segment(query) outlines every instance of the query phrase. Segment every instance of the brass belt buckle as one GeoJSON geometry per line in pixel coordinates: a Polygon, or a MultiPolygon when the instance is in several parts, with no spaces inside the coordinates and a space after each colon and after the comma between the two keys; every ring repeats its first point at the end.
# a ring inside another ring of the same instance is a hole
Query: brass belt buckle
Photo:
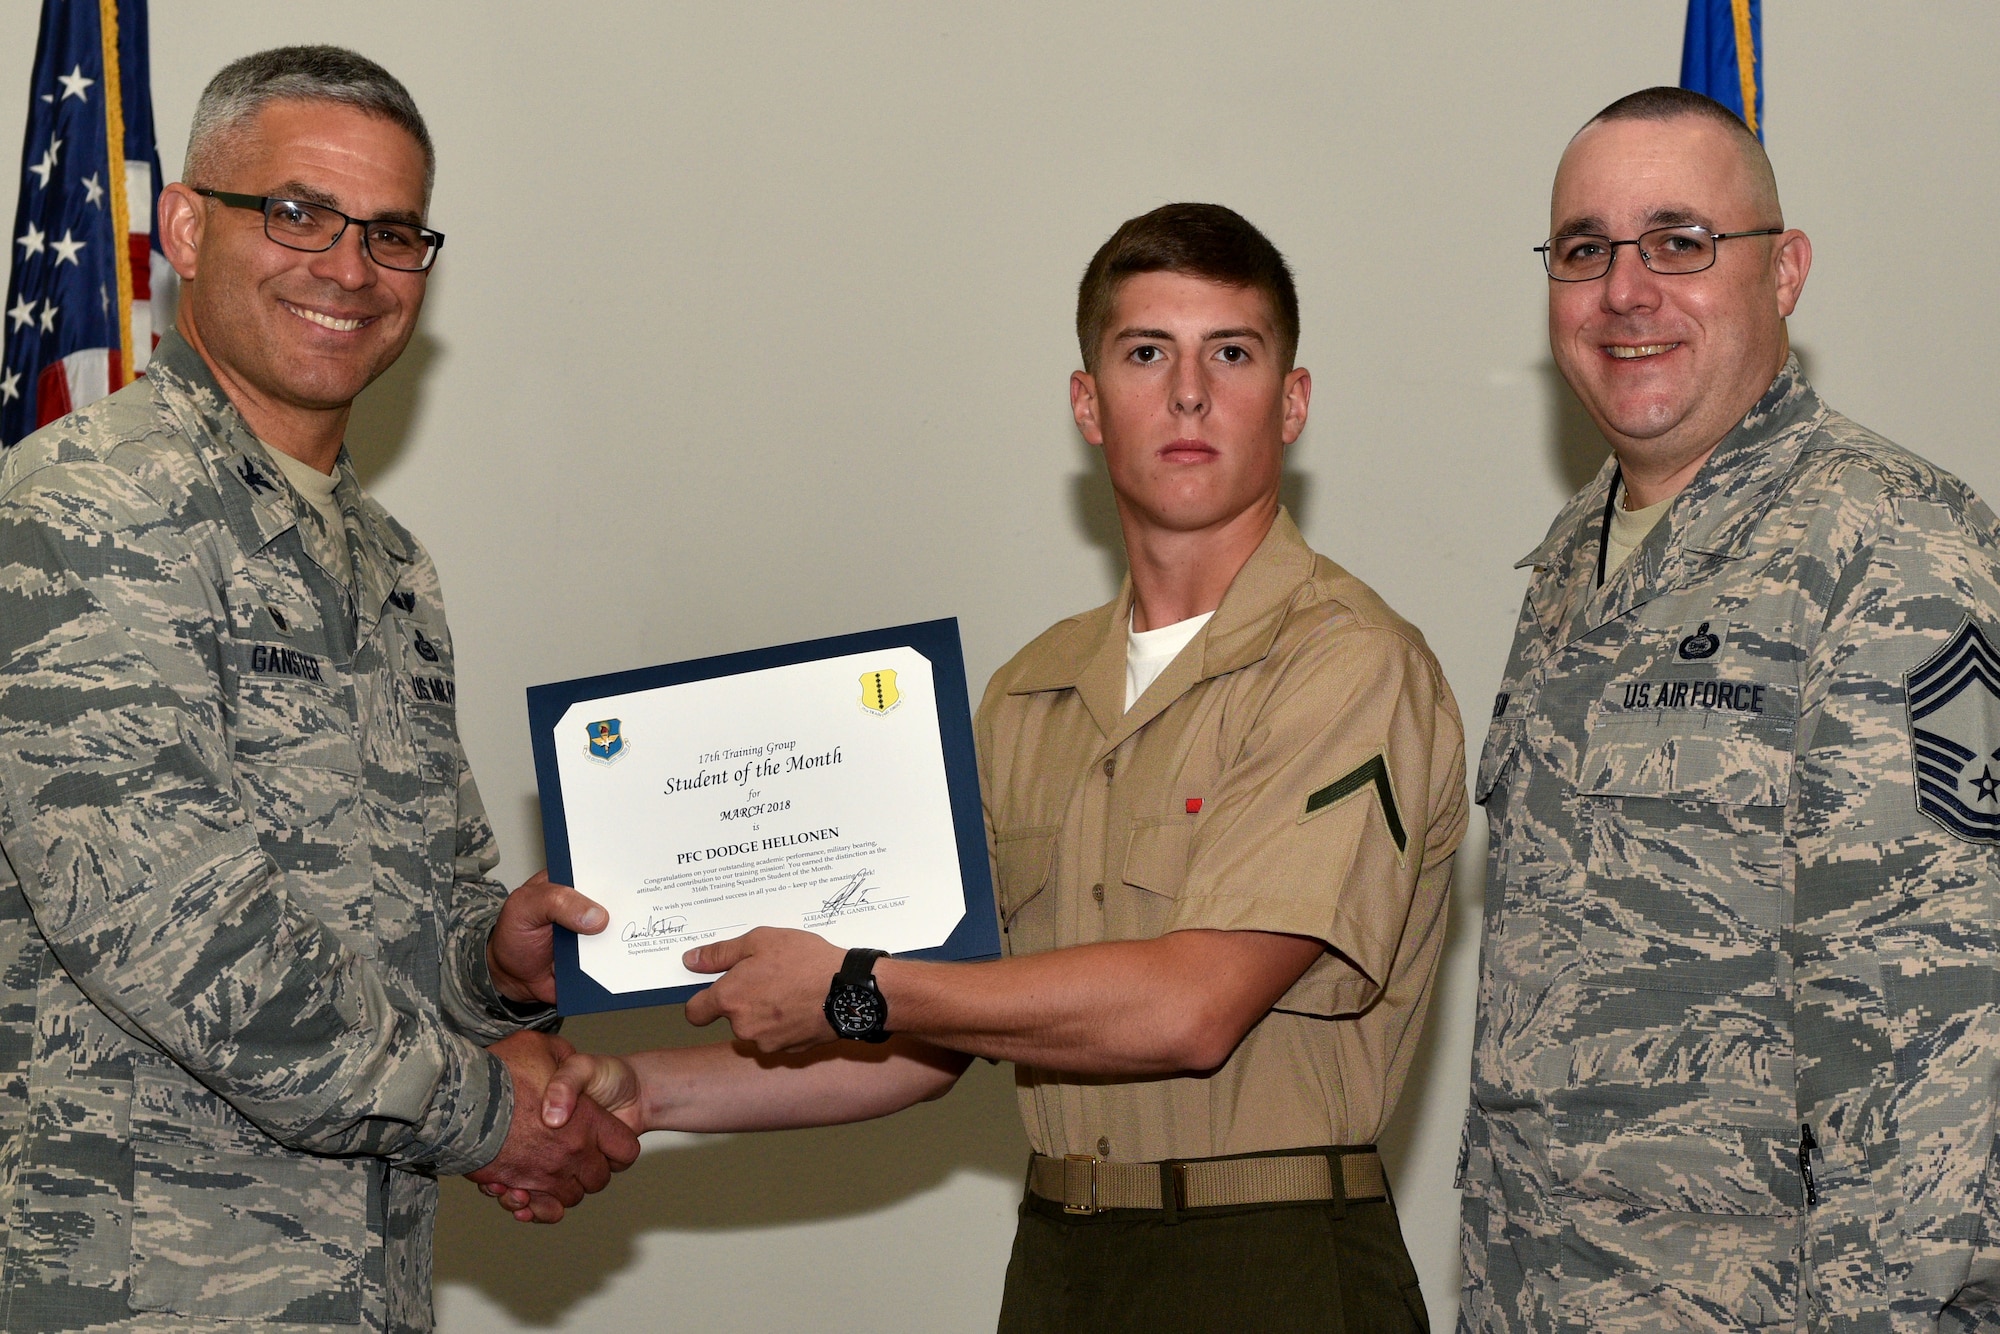
{"type": "Polygon", "coordinates": [[[1095,1166],[1098,1160],[1094,1156],[1086,1154],[1065,1154],[1063,1160],[1063,1206],[1065,1213],[1087,1215],[1097,1213],[1095,1166]]]}

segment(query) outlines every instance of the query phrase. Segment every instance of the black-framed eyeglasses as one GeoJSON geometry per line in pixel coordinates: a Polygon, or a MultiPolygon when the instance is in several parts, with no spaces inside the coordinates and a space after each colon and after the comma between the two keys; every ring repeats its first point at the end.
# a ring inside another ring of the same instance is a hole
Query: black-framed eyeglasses
{"type": "Polygon", "coordinates": [[[442,233],[402,221],[358,219],[325,205],[277,197],[255,196],[197,187],[195,193],[229,206],[262,212],[266,237],[283,246],[303,252],[325,252],[338,243],[350,223],[359,226],[363,250],[377,265],[394,270],[418,272],[430,269],[445,239],[442,233]]]}
{"type": "Polygon", "coordinates": [[[1655,228],[1627,241],[1594,234],[1578,234],[1553,237],[1534,250],[1541,255],[1549,277],[1560,282],[1592,281],[1610,272],[1617,247],[1634,246],[1643,264],[1654,273],[1673,275],[1695,274],[1714,265],[1721,240],[1779,234],[1785,229],[1778,227],[1718,234],[1702,227],[1689,225],[1655,228]]]}

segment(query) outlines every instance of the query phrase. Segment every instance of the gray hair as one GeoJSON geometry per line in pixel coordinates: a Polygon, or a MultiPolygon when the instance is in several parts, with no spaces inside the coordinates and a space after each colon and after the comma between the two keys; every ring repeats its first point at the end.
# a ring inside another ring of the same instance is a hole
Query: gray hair
{"type": "Polygon", "coordinates": [[[276,48],[245,56],[224,67],[208,84],[198,101],[189,135],[183,177],[196,186],[212,185],[241,132],[266,105],[279,100],[337,103],[389,121],[408,132],[421,147],[425,162],[425,199],[428,203],[435,175],[434,146],[419,110],[404,85],[381,66],[353,51],[330,45],[307,45],[276,48]]]}

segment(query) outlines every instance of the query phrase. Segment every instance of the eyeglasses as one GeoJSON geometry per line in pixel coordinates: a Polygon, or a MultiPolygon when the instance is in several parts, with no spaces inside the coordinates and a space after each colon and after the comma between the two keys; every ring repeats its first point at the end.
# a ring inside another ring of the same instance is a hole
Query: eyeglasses
{"type": "Polygon", "coordinates": [[[401,221],[357,219],[330,207],[285,198],[254,196],[197,187],[195,193],[234,207],[262,212],[266,236],[277,244],[303,252],[325,252],[337,244],[350,224],[359,225],[362,249],[376,264],[393,270],[419,272],[431,267],[445,239],[442,233],[401,221]]]}
{"type": "Polygon", "coordinates": [[[1703,271],[1715,264],[1719,242],[1729,239],[1780,234],[1785,229],[1777,227],[1731,233],[1717,233],[1693,225],[1655,228],[1631,240],[1616,240],[1604,235],[1580,234],[1553,237],[1534,250],[1541,255],[1549,277],[1560,282],[1584,282],[1604,276],[1612,266],[1617,247],[1634,246],[1646,268],[1657,274],[1682,275],[1703,271]]]}

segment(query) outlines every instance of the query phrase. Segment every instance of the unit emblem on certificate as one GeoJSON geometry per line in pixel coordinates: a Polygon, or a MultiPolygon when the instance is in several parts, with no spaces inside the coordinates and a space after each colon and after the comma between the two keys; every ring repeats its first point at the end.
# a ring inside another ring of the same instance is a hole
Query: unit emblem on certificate
{"type": "Polygon", "coordinates": [[[627,747],[621,731],[620,719],[609,719],[589,723],[586,728],[589,740],[588,752],[591,758],[607,764],[613,762],[626,753],[627,747]]]}
{"type": "Polygon", "coordinates": [[[862,686],[861,705],[870,712],[881,715],[893,710],[902,700],[896,684],[897,672],[892,669],[881,669],[863,673],[859,678],[862,686]]]}

